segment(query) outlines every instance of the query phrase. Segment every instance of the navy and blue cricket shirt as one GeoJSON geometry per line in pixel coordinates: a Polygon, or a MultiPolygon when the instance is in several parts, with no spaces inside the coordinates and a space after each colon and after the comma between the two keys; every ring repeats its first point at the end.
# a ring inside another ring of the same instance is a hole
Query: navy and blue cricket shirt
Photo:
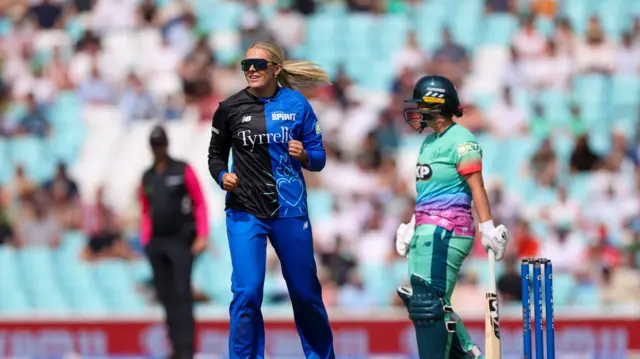
{"type": "Polygon", "coordinates": [[[212,133],[208,155],[209,172],[222,188],[222,176],[229,171],[228,167],[230,150],[233,150],[232,172],[238,176],[239,184],[237,189],[227,194],[226,208],[245,211],[259,218],[279,218],[304,216],[308,214],[305,183],[301,168],[313,171],[320,171],[325,167],[326,155],[322,141],[322,131],[312,108],[302,94],[292,89],[279,87],[274,95],[268,98],[259,98],[244,90],[223,101],[213,116],[212,133]],[[302,142],[308,155],[308,163],[302,164],[288,154],[288,142],[293,139],[302,142]]]}

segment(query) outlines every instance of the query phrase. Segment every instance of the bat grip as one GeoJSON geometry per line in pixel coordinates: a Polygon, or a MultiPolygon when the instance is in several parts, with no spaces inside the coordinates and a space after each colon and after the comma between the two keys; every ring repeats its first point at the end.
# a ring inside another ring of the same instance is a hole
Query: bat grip
{"type": "Polygon", "coordinates": [[[490,248],[488,251],[488,256],[489,282],[489,292],[492,293],[497,294],[496,287],[496,277],[495,262],[496,262],[494,253],[490,248]]]}

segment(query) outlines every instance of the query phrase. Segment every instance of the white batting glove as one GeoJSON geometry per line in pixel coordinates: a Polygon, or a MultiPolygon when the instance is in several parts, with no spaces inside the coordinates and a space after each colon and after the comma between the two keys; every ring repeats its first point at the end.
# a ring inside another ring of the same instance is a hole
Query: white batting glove
{"type": "Polygon", "coordinates": [[[402,223],[398,228],[396,234],[396,249],[398,254],[402,256],[407,256],[409,251],[411,240],[414,234],[415,226],[415,214],[411,220],[408,224],[402,223]]]}
{"type": "Polygon", "coordinates": [[[487,253],[490,248],[495,255],[496,262],[502,259],[504,255],[508,241],[508,231],[504,225],[499,225],[495,228],[492,221],[479,224],[479,228],[482,234],[482,245],[487,253]]]}

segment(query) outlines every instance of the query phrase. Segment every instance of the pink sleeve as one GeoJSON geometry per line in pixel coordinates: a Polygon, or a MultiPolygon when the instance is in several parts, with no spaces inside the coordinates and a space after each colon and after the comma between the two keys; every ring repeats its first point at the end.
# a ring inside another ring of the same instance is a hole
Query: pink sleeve
{"type": "Polygon", "coordinates": [[[194,208],[194,214],[196,222],[196,226],[197,236],[201,238],[208,238],[208,221],[206,205],[204,199],[199,182],[192,168],[188,164],[185,168],[184,178],[185,176],[185,184],[192,201],[194,208]]]}
{"type": "Polygon", "coordinates": [[[146,245],[149,241],[151,237],[152,225],[148,200],[145,195],[143,186],[140,186],[139,195],[139,199],[141,207],[141,212],[140,237],[142,245],[146,245]]]}

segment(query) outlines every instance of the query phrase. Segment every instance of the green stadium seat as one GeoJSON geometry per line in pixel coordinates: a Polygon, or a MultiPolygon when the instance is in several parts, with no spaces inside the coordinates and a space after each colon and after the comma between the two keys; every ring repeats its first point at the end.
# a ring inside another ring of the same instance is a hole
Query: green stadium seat
{"type": "Polygon", "coordinates": [[[53,163],[64,163],[70,166],[74,164],[82,147],[82,140],[84,136],[82,129],[78,128],[68,128],[66,129],[60,129],[53,132],[47,143],[47,150],[51,155],[53,163]]]}
{"type": "Polygon", "coordinates": [[[633,142],[638,134],[638,127],[636,118],[634,114],[639,110],[635,110],[625,111],[617,111],[614,119],[613,130],[620,132],[624,134],[627,141],[633,142]],[[619,114],[623,112],[623,114],[619,114]]]}
{"type": "Polygon", "coordinates": [[[70,16],[68,20],[64,23],[64,29],[66,33],[73,42],[78,41],[82,36],[86,30],[86,27],[81,17],[77,16],[70,16]]]}
{"type": "Polygon", "coordinates": [[[628,9],[628,1],[622,0],[600,0],[595,2],[593,8],[594,12],[599,18],[606,35],[611,39],[615,41],[619,40],[622,34],[626,30],[630,30],[632,25],[632,18],[629,14],[628,9]]]}
{"type": "MultiPolygon", "coordinates": [[[[484,287],[488,286],[488,278],[487,274],[489,270],[488,267],[488,262],[485,257],[468,257],[463,263],[461,270],[461,272],[468,273],[476,273],[479,283],[479,285],[484,287]]],[[[499,278],[504,272],[504,266],[502,262],[496,262],[496,278],[499,278]]]]}
{"type": "Polygon", "coordinates": [[[516,138],[498,142],[499,146],[499,156],[500,160],[505,162],[503,165],[503,173],[505,178],[510,178],[516,180],[521,177],[520,175],[523,170],[523,164],[527,163],[540,146],[541,140],[531,137],[524,137],[522,138],[516,138]]]}
{"type": "Polygon", "coordinates": [[[544,223],[539,221],[533,221],[530,223],[530,227],[532,232],[539,240],[543,242],[549,238],[549,230],[548,226],[544,223]]]}
{"type": "Polygon", "coordinates": [[[595,153],[600,155],[605,156],[610,153],[611,148],[612,144],[611,137],[611,132],[608,130],[604,130],[600,128],[596,127],[592,127],[589,131],[589,143],[591,148],[595,153]]]}
{"type": "Polygon", "coordinates": [[[486,45],[493,45],[508,46],[511,42],[512,38],[515,34],[518,27],[518,22],[517,18],[509,14],[491,14],[486,17],[482,26],[484,33],[484,37],[481,42],[486,45]]]}
{"type": "Polygon", "coordinates": [[[74,259],[61,262],[59,261],[56,265],[55,269],[57,277],[60,279],[60,284],[62,289],[66,295],[75,292],[82,292],[93,291],[96,285],[94,277],[92,275],[92,270],[90,266],[82,262],[78,259],[74,259]]]}
{"type": "Polygon", "coordinates": [[[228,306],[232,299],[233,295],[231,288],[231,275],[232,271],[230,263],[219,263],[214,267],[215,273],[215,277],[211,277],[207,293],[211,295],[215,303],[224,306],[228,306]]]}
{"type": "Polygon", "coordinates": [[[592,179],[592,175],[587,173],[584,174],[580,173],[571,176],[568,188],[568,193],[569,197],[581,203],[585,203],[588,198],[590,191],[591,183],[592,179]]]}
{"type": "Polygon", "coordinates": [[[110,312],[115,313],[121,314],[132,313],[138,314],[142,312],[146,307],[146,305],[140,297],[135,291],[127,290],[118,293],[114,293],[115,295],[109,298],[108,303],[110,312]]]}
{"type": "MultiPolygon", "coordinates": [[[[14,174],[15,170],[13,164],[9,161],[4,160],[0,162],[0,185],[6,184],[10,181],[14,174]]],[[[8,158],[10,145],[8,140],[4,139],[0,139],[0,157],[4,159],[8,158]]]]}
{"type": "Polygon", "coordinates": [[[46,154],[44,150],[43,142],[35,136],[18,136],[20,137],[15,137],[9,140],[9,158],[14,165],[23,165],[26,173],[29,176],[33,176],[33,174],[42,163],[46,161],[46,154]]]}
{"type": "Polygon", "coordinates": [[[535,97],[532,92],[526,89],[516,88],[512,88],[511,93],[513,101],[516,105],[525,109],[528,114],[532,114],[533,104],[535,97]]]}
{"type": "Polygon", "coordinates": [[[637,107],[640,103],[640,80],[637,76],[621,75],[614,75],[611,79],[611,103],[614,108],[632,106],[637,107]]]}
{"type": "MultiPolygon", "coordinates": [[[[449,25],[450,32],[455,42],[464,47],[471,53],[479,46],[479,29],[482,23],[483,6],[467,6],[460,4],[460,7],[464,8],[465,10],[457,14],[457,16],[451,18],[449,25]]],[[[473,4],[478,2],[473,0],[473,4]]]]}
{"type": "Polygon", "coordinates": [[[537,94],[536,100],[543,108],[544,114],[551,124],[563,127],[567,127],[571,118],[570,109],[570,97],[564,92],[552,90],[546,90],[548,91],[543,91],[537,94]]]}
{"type": "Polygon", "coordinates": [[[226,221],[224,218],[219,220],[213,221],[210,225],[210,243],[223,247],[228,247],[227,234],[226,221]]]}
{"type": "Polygon", "coordinates": [[[382,60],[385,66],[390,68],[389,64],[394,60],[393,56],[404,47],[407,41],[407,37],[410,29],[410,20],[408,16],[404,14],[394,14],[392,15],[386,15],[381,19],[379,19],[381,30],[374,39],[376,46],[379,60],[382,60]]]}
{"type": "Polygon", "coordinates": [[[0,17],[0,36],[4,36],[9,34],[12,30],[13,29],[13,25],[11,21],[5,17],[0,17]]]}
{"type": "Polygon", "coordinates": [[[243,11],[243,7],[240,3],[228,1],[213,2],[209,0],[197,0],[194,5],[198,25],[204,32],[217,31],[236,31],[239,27],[240,17],[243,11]]]}
{"type": "Polygon", "coordinates": [[[391,271],[392,273],[392,282],[397,286],[404,285],[409,280],[408,271],[408,261],[406,258],[402,258],[395,261],[392,265],[391,271]]]}
{"type": "Polygon", "coordinates": [[[13,314],[21,314],[23,315],[28,314],[33,310],[29,302],[25,293],[19,290],[6,293],[2,293],[0,297],[0,313],[13,314]]]}
{"type": "MultiPolygon", "coordinates": [[[[377,35],[376,26],[378,25],[374,16],[366,14],[354,14],[347,18],[343,44],[344,50],[348,49],[347,62],[348,66],[350,59],[365,60],[373,59],[375,42],[377,35]]],[[[361,66],[366,68],[366,64],[362,65],[361,66]]]]}
{"type": "Polygon", "coordinates": [[[498,143],[499,142],[487,135],[478,135],[477,138],[478,142],[481,146],[483,151],[483,172],[490,176],[494,176],[499,174],[503,167],[503,162],[499,160],[500,153],[498,147],[498,143]]]}
{"type": "Polygon", "coordinates": [[[568,18],[575,32],[581,36],[585,34],[588,19],[595,11],[594,7],[592,6],[593,2],[589,0],[567,0],[562,2],[561,14],[565,17],[568,18]]]}
{"type": "Polygon", "coordinates": [[[346,56],[342,51],[342,41],[344,29],[344,23],[341,18],[320,14],[315,14],[308,19],[306,23],[306,33],[305,56],[310,60],[315,61],[333,74],[335,73],[339,60],[343,60],[346,56]]]}
{"type": "Polygon", "coordinates": [[[538,31],[545,36],[549,37],[553,36],[554,31],[555,29],[555,25],[553,21],[552,20],[545,17],[537,17],[535,20],[535,26],[537,30],[538,31]]]}
{"type": "MultiPolygon", "coordinates": [[[[578,284],[574,288],[572,299],[570,302],[571,305],[578,308],[591,309],[597,309],[600,305],[600,294],[599,289],[594,285],[583,285],[578,284]]],[[[554,290],[557,286],[554,281],[554,290]]]]}
{"type": "Polygon", "coordinates": [[[640,2],[632,2],[628,4],[627,5],[627,10],[631,16],[636,17],[640,16],[640,2]]]}
{"type": "Polygon", "coordinates": [[[317,221],[322,220],[327,218],[332,215],[334,199],[332,194],[328,191],[323,190],[319,189],[309,189],[307,192],[307,201],[309,209],[309,215],[312,221],[317,221]]]}
{"type": "Polygon", "coordinates": [[[575,287],[575,281],[572,275],[568,273],[554,272],[553,275],[553,286],[554,294],[553,292],[554,306],[560,308],[568,305],[572,298],[575,287]]]}
{"type": "Polygon", "coordinates": [[[105,303],[104,298],[97,292],[72,293],[70,297],[70,303],[74,311],[80,314],[104,315],[110,312],[109,309],[105,303]]]}
{"type": "Polygon", "coordinates": [[[414,14],[413,22],[417,37],[417,40],[420,48],[432,54],[441,44],[441,34],[443,26],[444,16],[446,9],[439,3],[423,3],[414,14]],[[425,21],[424,19],[429,19],[429,21],[425,21]]]}
{"type": "Polygon", "coordinates": [[[389,304],[393,290],[395,286],[394,279],[391,272],[388,270],[387,266],[381,263],[362,263],[358,268],[359,274],[363,282],[365,290],[368,296],[375,299],[376,305],[385,305],[389,304]]]}
{"type": "Polygon", "coordinates": [[[135,283],[141,283],[148,280],[152,280],[152,271],[150,263],[145,259],[138,260],[129,263],[129,269],[131,277],[135,283]]]}
{"type": "Polygon", "coordinates": [[[609,78],[603,75],[595,74],[588,74],[586,75],[581,75],[574,77],[572,84],[573,89],[574,99],[584,105],[587,104],[594,104],[594,106],[600,106],[609,103],[611,90],[610,87],[609,78]]]}
{"type": "Polygon", "coordinates": [[[279,275],[277,276],[267,270],[265,277],[264,287],[263,291],[265,304],[269,302],[269,299],[275,295],[280,293],[279,275]]]}
{"type": "Polygon", "coordinates": [[[330,16],[337,17],[343,17],[347,15],[348,10],[345,2],[338,2],[335,1],[331,2],[322,2],[318,4],[318,8],[317,13],[330,16]]]}
{"type": "Polygon", "coordinates": [[[274,17],[278,10],[276,4],[270,3],[260,3],[259,5],[259,9],[260,13],[265,20],[266,21],[272,21],[274,17]]]}
{"type": "Polygon", "coordinates": [[[62,235],[62,239],[60,247],[58,249],[58,256],[64,260],[69,259],[77,259],[83,249],[88,243],[88,239],[86,235],[80,231],[67,231],[62,235]]]}
{"type": "Polygon", "coordinates": [[[200,288],[205,290],[210,286],[210,282],[212,282],[211,272],[211,268],[213,265],[213,259],[211,253],[205,252],[199,256],[195,261],[193,266],[192,273],[193,277],[192,278],[193,284],[196,288],[200,288]]]}
{"type": "Polygon", "coordinates": [[[573,151],[574,141],[573,137],[561,134],[553,136],[552,145],[560,163],[561,168],[568,171],[570,158],[573,151]]]}
{"type": "Polygon", "coordinates": [[[37,282],[47,281],[54,276],[53,275],[52,255],[50,250],[45,247],[27,247],[21,249],[18,253],[18,262],[20,270],[19,274],[23,277],[25,285],[30,286],[37,282]]]}
{"type": "Polygon", "coordinates": [[[107,308],[112,311],[123,311],[130,312],[140,308],[142,304],[136,299],[136,285],[131,276],[128,265],[124,261],[118,260],[102,260],[94,265],[93,268],[95,281],[98,286],[98,292],[102,297],[107,308]]]}
{"type": "Polygon", "coordinates": [[[69,312],[69,307],[65,302],[60,292],[52,287],[52,289],[39,295],[32,297],[33,309],[37,311],[44,312],[48,314],[64,314],[69,312]]]}
{"type": "Polygon", "coordinates": [[[424,136],[416,133],[417,134],[408,134],[401,137],[400,142],[400,148],[403,149],[410,150],[414,150],[420,147],[422,144],[424,140],[424,136]]]}
{"type": "Polygon", "coordinates": [[[22,293],[22,282],[19,275],[19,269],[17,263],[15,250],[7,246],[0,246],[0,271],[1,275],[0,284],[0,308],[2,308],[2,303],[4,298],[14,293],[18,292],[22,293]]]}

